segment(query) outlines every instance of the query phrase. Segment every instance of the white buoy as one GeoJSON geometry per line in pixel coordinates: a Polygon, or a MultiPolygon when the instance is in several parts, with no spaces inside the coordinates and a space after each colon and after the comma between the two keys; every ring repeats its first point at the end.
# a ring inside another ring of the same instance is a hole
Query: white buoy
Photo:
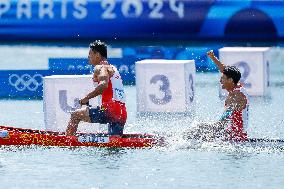
{"type": "Polygon", "coordinates": [[[195,73],[196,73],[194,60],[169,60],[148,59],[136,62],[136,79],[137,101],[137,109],[138,113],[182,113],[191,112],[194,108],[193,104],[195,100],[195,73]]]}
{"type": "MultiPolygon", "coordinates": [[[[227,65],[233,65],[239,68],[242,73],[241,81],[246,89],[248,95],[253,96],[265,96],[269,95],[269,67],[270,63],[269,58],[269,54],[270,48],[264,47],[226,47],[219,49],[219,57],[220,61],[227,65]]],[[[222,96],[226,93],[220,89],[220,95],[222,96]]]]}
{"type": "MultiPolygon", "coordinates": [[[[46,130],[53,131],[64,132],[67,127],[71,112],[81,108],[78,100],[82,98],[94,89],[94,85],[92,79],[92,75],[56,75],[52,76],[48,76],[43,78],[43,85],[44,89],[43,93],[44,109],[44,113],[46,130]]],[[[93,132],[98,131],[98,127],[94,126],[97,125],[99,124],[94,124],[90,125],[90,123],[80,123],[78,128],[78,132],[93,132]]],[[[98,105],[98,98],[90,100],[90,105],[94,106],[94,107],[98,105]]]]}

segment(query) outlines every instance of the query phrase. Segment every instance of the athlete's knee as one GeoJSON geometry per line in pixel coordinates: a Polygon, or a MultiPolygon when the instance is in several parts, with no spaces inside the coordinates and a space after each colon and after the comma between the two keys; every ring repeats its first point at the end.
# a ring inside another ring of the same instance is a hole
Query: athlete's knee
{"type": "Polygon", "coordinates": [[[75,121],[81,121],[83,118],[84,114],[80,111],[75,111],[71,113],[71,119],[75,121]]]}

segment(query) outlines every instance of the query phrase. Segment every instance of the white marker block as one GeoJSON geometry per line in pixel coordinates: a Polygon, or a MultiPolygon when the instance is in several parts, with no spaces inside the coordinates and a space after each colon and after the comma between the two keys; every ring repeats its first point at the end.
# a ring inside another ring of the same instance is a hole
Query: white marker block
{"type": "MultiPolygon", "coordinates": [[[[43,85],[44,89],[43,93],[44,109],[44,114],[46,130],[51,131],[57,131],[62,132],[66,130],[70,117],[70,113],[75,110],[81,108],[78,99],[82,98],[94,89],[94,85],[92,79],[92,75],[84,75],[80,76],[74,75],[58,75],[54,76],[48,76],[43,78],[43,85]]],[[[100,129],[99,124],[95,124],[85,123],[80,123],[78,128],[78,132],[95,132],[100,129]]],[[[94,106],[98,106],[98,99],[94,99],[90,100],[90,105],[94,106]]]]}
{"type": "MultiPolygon", "coordinates": [[[[241,83],[243,83],[249,96],[265,96],[269,94],[269,63],[270,65],[269,58],[269,48],[265,47],[225,47],[220,49],[219,50],[219,55],[220,61],[227,65],[233,65],[239,68],[242,74],[241,83]]],[[[220,94],[224,94],[224,90],[220,90],[220,94]]]]}
{"type": "Polygon", "coordinates": [[[180,113],[191,112],[194,110],[195,92],[195,73],[196,73],[194,60],[166,60],[150,59],[136,62],[136,79],[137,101],[137,111],[140,113],[180,113]]]}

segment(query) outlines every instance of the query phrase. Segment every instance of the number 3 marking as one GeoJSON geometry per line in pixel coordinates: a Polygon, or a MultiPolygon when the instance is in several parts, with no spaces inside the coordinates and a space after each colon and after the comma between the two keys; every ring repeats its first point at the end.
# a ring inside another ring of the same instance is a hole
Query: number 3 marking
{"type": "Polygon", "coordinates": [[[170,84],[168,78],[164,75],[154,75],[150,81],[150,84],[155,84],[159,81],[163,82],[159,89],[164,93],[164,98],[160,99],[155,96],[157,95],[150,94],[149,96],[151,100],[154,104],[163,105],[169,103],[171,101],[172,97],[171,91],[169,89],[170,84]]]}
{"type": "Polygon", "coordinates": [[[193,77],[191,73],[189,76],[190,91],[189,96],[190,102],[193,102],[194,98],[194,90],[193,81],[193,77]]]}

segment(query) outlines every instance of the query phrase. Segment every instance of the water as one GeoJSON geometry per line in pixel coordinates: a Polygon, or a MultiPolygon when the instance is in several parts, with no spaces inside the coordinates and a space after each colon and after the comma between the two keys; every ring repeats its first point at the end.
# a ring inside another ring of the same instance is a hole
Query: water
{"type": "MultiPolygon", "coordinates": [[[[204,143],[195,149],[180,137],[183,130],[189,127],[194,123],[190,117],[181,117],[174,119],[143,117],[136,117],[136,91],[135,86],[126,86],[128,117],[125,133],[154,133],[172,136],[168,138],[169,146],[149,149],[103,149],[89,147],[77,148],[63,148],[53,147],[49,148],[37,147],[24,147],[20,148],[10,147],[0,147],[0,188],[92,188],[96,189],[113,188],[156,188],[160,189],[171,188],[219,188],[223,189],[232,188],[248,189],[253,188],[281,188],[284,183],[284,152],[283,148],[224,144],[204,143]]],[[[283,65],[280,60],[272,64],[271,83],[271,98],[250,98],[249,136],[253,137],[278,138],[284,138],[283,102],[284,86],[283,65]]],[[[0,100],[1,125],[39,129],[44,129],[43,104],[41,100],[0,100]]],[[[198,73],[196,80],[196,121],[216,121],[223,110],[223,103],[218,96],[218,87],[219,73],[198,73]]]]}

